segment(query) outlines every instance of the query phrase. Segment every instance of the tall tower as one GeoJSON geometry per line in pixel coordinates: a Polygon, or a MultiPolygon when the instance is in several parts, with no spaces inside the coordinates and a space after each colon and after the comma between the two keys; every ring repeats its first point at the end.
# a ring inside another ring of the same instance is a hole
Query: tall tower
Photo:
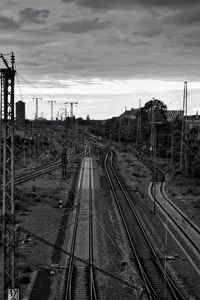
{"type": "Polygon", "coordinates": [[[138,116],[137,123],[137,131],[136,144],[138,145],[140,143],[141,139],[141,98],[139,101],[139,108],[137,118],[138,116]]]}
{"type": "Polygon", "coordinates": [[[187,144],[186,146],[187,138],[187,133],[188,135],[187,128],[187,94],[188,96],[187,87],[187,81],[185,81],[184,84],[183,102],[183,107],[182,122],[181,139],[180,157],[180,171],[182,171],[183,169],[183,164],[184,162],[184,169],[186,172],[187,170],[187,144]],[[183,162],[183,154],[185,154],[185,161],[183,162]]]}
{"type": "Polygon", "coordinates": [[[14,184],[15,180],[14,178],[15,174],[14,169],[14,85],[15,71],[14,67],[15,59],[12,52],[11,59],[11,65],[10,67],[7,61],[2,54],[1,57],[4,63],[6,68],[0,69],[1,79],[1,116],[0,114],[1,122],[1,136],[3,136],[3,145],[2,149],[3,155],[3,161],[1,167],[3,167],[2,182],[1,198],[2,204],[2,230],[3,252],[3,283],[4,299],[7,299],[8,293],[9,288],[15,288],[16,269],[15,254],[15,215],[14,192],[14,184]]]}

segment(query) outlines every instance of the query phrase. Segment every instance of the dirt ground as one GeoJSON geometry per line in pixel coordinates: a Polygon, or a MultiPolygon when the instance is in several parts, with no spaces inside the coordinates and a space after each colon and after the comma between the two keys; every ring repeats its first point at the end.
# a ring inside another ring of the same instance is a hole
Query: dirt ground
{"type": "MultiPolygon", "coordinates": [[[[70,190],[73,176],[72,175],[74,171],[71,166],[71,174],[67,180],[63,183],[61,183],[61,170],[57,169],[50,174],[43,175],[37,178],[16,186],[16,208],[17,212],[16,221],[23,228],[43,238],[53,244],[55,243],[61,218],[62,217],[64,208],[58,208],[60,198],[64,204],[68,196],[69,190],[70,190]]],[[[51,263],[51,256],[54,249],[43,244],[32,238],[31,237],[29,242],[24,242],[25,238],[25,234],[19,234],[18,250],[19,256],[18,260],[19,274],[20,294],[23,295],[31,277],[33,271],[43,268],[49,268],[51,263]]],[[[2,255],[2,248],[0,248],[0,252],[2,255]]]]}

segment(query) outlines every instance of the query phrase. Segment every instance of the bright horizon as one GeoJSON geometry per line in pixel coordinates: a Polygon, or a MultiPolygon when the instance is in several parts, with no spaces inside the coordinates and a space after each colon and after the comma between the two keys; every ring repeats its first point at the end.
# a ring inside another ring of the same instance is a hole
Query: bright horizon
{"type": "MultiPolygon", "coordinates": [[[[158,80],[150,80],[132,80],[105,82],[98,80],[94,80],[89,83],[80,83],[76,81],[68,83],[67,93],[65,95],[66,89],[63,87],[57,87],[45,88],[45,82],[43,82],[43,87],[37,88],[37,95],[35,92],[35,88],[26,86],[20,85],[20,90],[22,91],[22,100],[20,94],[17,90],[19,90],[18,85],[16,88],[16,101],[23,100],[26,104],[26,117],[29,119],[34,119],[35,113],[35,101],[31,98],[42,98],[42,101],[39,100],[39,117],[43,116],[44,118],[51,119],[51,109],[49,100],[55,100],[54,109],[54,120],[56,117],[57,112],[61,113],[64,112],[64,107],[67,107],[68,114],[70,109],[69,105],[65,106],[65,102],[70,101],[78,102],[78,105],[74,106],[74,114],[78,117],[85,119],[88,113],[91,119],[105,119],[117,116],[124,112],[125,108],[128,110],[139,107],[139,99],[141,99],[141,104],[143,107],[145,103],[153,98],[153,97],[162,101],[166,104],[168,109],[182,109],[184,83],[175,81],[171,82],[158,80]],[[98,113],[96,112],[98,108],[98,113]]],[[[188,82],[188,114],[195,114],[198,109],[198,98],[200,83],[198,82],[188,82]]]]}

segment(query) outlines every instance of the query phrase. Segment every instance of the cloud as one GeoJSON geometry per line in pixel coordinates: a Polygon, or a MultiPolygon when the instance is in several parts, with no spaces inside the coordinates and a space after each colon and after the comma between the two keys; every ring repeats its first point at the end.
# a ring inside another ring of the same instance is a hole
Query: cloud
{"type": "Polygon", "coordinates": [[[9,18],[5,16],[0,15],[0,29],[3,30],[10,30],[10,29],[14,30],[20,27],[20,26],[13,18],[9,18]]]}
{"type": "Polygon", "coordinates": [[[32,8],[29,7],[24,9],[19,12],[20,18],[20,22],[23,23],[45,23],[45,20],[48,16],[50,12],[51,11],[44,9],[46,10],[36,10],[32,8]]]}
{"type": "Polygon", "coordinates": [[[8,0],[8,4],[13,5],[17,5],[18,3],[19,2],[15,1],[10,0],[9,2],[8,0]]]}
{"type": "Polygon", "coordinates": [[[74,33],[82,33],[95,30],[98,29],[106,28],[110,24],[107,20],[107,22],[101,22],[100,23],[99,18],[94,18],[96,19],[88,20],[84,19],[82,20],[71,22],[67,22],[57,23],[57,28],[61,31],[69,32],[74,33]]]}
{"type": "Polygon", "coordinates": [[[41,61],[40,63],[36,58],[31,58],[29,59],[23,59],[23,62],[22,60],[21,65],[31,67],[37,67],[42,65],[41,61]]]}
{"type": "MultiPolygon", "coordinates": [[[[199,0],[189,0],[191,1],[185,0],[113,0],[83,0],[74,0],[74,1],[77,5],[83,6],[95,9],[128,9],[131,7],[139,6],[141,7],[146,6],[150,7],[154,6],[161,7],[178,7],[189,6],[199,4],[199,0]]],[[[62,2],[68,3],[73,1],[73,0],[62,0],[62,2]]]]}
{"type": "Polygon", "coordinates": [[[189,9],[180,11],[176,13],[171,16],[165,17],[163,20],[165,23],[177,25],[192,25],[200,23],[200,8],[197,8],[193,9],[189,9]]]}
{"type": "Polygon", "coordinates": [[[148,28],[148,27],[140,31],[137,31],[136,34],[140,35],[138,36],[143,36],[148,38],[152,38],[157,36],[161,34],[163,32],[162,28],[154,27],[156,28],[148,28]]]}

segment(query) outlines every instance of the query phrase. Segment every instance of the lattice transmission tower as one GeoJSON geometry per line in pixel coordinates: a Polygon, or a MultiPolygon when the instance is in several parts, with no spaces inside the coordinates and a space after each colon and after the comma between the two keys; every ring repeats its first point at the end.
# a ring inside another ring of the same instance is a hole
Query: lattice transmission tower
{"type": "Polygon", "coordinates": [[[0,55],[5,67],[0,69],[1,91],[0,118],[0,139],[1,145],[0,149],[1,161],[0,171],[1,179],[1,200],[2,210],[1,214],[2,230],[3,254],[3,285],[4,299],[7,299],[8,295],[8,289],[15,289],[16,269],[16,256],[15,251],[16,247],[15,232],[15,215],[14,192],[15,173],[14,166],[14,91],[15,69],[14,70],[15,58],[12,52],[10,63],[5,59],[4,55],[0,55]]]}

